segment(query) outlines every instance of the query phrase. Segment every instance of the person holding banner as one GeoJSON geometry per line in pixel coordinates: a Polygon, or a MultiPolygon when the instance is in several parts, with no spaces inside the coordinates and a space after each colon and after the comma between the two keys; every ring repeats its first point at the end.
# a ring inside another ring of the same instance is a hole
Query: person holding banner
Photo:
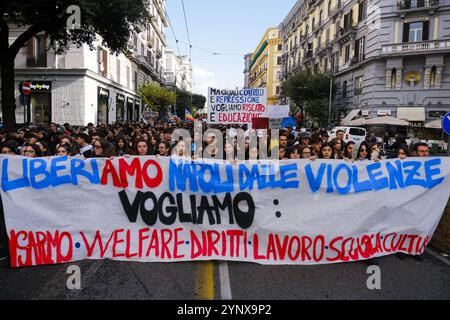
{"type": "Polygon", "coordinates": [[[319,157],[319,159],[334,159],[334,151],[332,147],[329,143],[324,143],[321,147],[319,157]]]}
{"type": "Polygon", "coordinates": [[[146,140],[141,138],[137,138],[139,139],[135,140],[133,149],[133,153],[138,156],[144,156],[149,155],[149,149],[148,144],[146,140]]]}
{"type": "Polygon", "coordinates": [[[124,137],[120,137],[116,139],[115,146],[115,155],[120,157],[126,155],[130,155],[131,153],[128,140],[124,137]]]}
{"type": "Polygon", "coordinates": [[[1,148],[1,154],[12,156],[17,154],[17,144],[12,141],[7,141],[1,148]]]}
{"type": "Polygon", "coordinates": [[[88,134],[81,132],[79,132],[79,133],[75,135],[75,141],[79,149],[79,154],[83,156],[85,159],[94,157],[93,147],[90,143],[92,142],[91,138],[88,134]]]}
{"type": "Polygon", "coordinates": [[[170,155],[170,144],[166,141],[162,141],[159,143],[158,150],[158,156],[165,157],[169,157],[170,155]]]}
{"type": "Polygon", "coordinates": [[[351,141],[349,141],[346,145],[344,149],[343,158],[344,160],[348,161],[353,160],[354,149],[355,147],[355,142],[351,141]]]}
{"type": "Polygon", "coordinates": [[[42,157],[42,153],[40,148],[37,145],[33,144],[32,145],[26,144],[22,151],[22,154],[23,156],[33,158],[42,157]]]}
{"type": "Polygon", "coordinates": [[[363,141],[359,147],[359,148],[355,157],[354,156],[355,160],[360,161],[369,160],[371,159],[370,155],[370,151],[369,146],[367,142],[363,141]]]}
{"type": "Polygon", "coordinates": [[[94,146],[94,157],[99,158],[110,158],[114,156],[114,151],[110,143],[104,138],[95,141],[94,146]]]}
{"type": "Polygon", "coordinates": [[[330,145],[333,149],[334,153],[334,159],[343,159],[342,145],[342,141],[336,138],[335,138],[331,140],[330,145]]]}

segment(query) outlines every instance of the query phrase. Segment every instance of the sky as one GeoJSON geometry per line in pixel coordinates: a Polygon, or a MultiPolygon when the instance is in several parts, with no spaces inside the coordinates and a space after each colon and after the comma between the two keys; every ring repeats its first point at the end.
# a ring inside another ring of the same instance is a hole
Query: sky
{"type": "MultiPolygon", "coordinates": [[[[183,0],[186,13],[191,43],[193,47],[191,55],[193,71],[193,92],[207,96],[207,90],[209,86],[219,88],[232,89],[244,86],[244,55],[255,50],[268,27],[278,27],[294,5],[297,0],[183,0]],[[213,56],[212,52],[219,53],[213,56]]],[[[178,54],[175,37],[179,40],[179,47],[181,55],[189,54],[188,35],[183,14],[182,0],[166,0],[166,10],[174,31],[169,26],[166,30],[168,45],[178,54]]]]}

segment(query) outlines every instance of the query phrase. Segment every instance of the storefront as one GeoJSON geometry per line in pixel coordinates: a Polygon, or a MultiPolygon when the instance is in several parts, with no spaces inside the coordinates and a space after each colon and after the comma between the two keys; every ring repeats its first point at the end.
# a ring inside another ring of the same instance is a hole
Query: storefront
{"type": "Polygon", "coordinates": [[[128,121],[132,121],[133,120],[133,116],[134,100],[133,98],[128,97],[127,100],[127,119],[128,121]]]}
{"type": "Polygon", "coordinates": [[[424,132],[423,131],[423,126],[425,122],[426,117],[425,116],[425,107],[397,107],[397,118],[404,120],[409,122],[408,132],[407,133],[408,137],[423,137],[424,132]]]}
{"type": "Polygon", "coordinates": [[[99,87],[98,88],[98,101],[97,120],[97,124],[108,124],[109,118],[109,90],[99,87]]]}
{"type": "Polygon", "coordinates": [[[121,122],[125,120],[125,96],[121,94],[117,94],[116,99],[116,122],[121,122]]]}
{"type": "Polygon", "coordinates": [[[135,104],[134,119],[135,121],[139,121],[140,119],[141,102],[141,100],[135,100],[135,104]]]}
{"type": "Polygon", "coordinates": [[[25,113],[25,123],[32,123],[36,125],[46,125],[52,122],[52,91],[52,82],[38,81],[29,81],[30,85],[31,92],[28,100],[29,104],[26,106],[25,113]]]}

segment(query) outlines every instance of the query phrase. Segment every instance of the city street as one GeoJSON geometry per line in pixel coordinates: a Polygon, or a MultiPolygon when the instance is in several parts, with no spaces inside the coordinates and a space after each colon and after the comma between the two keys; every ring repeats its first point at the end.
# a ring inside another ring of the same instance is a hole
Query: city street
{"type": "Polygon", "coordinates": [[[450,262],[443,257],[437,258],[427,250],[424,261],[420,262],[408,257],[404,261],[392,256],[380,258],[379,263],[381,271],[381,290],[369,290],[365,284],[370,275],[366,273],[368,265],[364,262],[345,264],[310,266],[260,266],[255,264],[241,263],[206,262],[180,263],[137,263],[102,260],[94,261],[84,261],[73,263],[81,268],[81,290],[68,290],[66,284],[69,275],[65,273],[69,265],[62,265],[26,268],[10,270],[6,261],[0,261],[0,299],[73,299],[77,300],[92,299],[169,300],[202,300],[213,299],[254,300],[351,299],[416,299],[420,300],[435,299],[450,299],[450,262]]]}

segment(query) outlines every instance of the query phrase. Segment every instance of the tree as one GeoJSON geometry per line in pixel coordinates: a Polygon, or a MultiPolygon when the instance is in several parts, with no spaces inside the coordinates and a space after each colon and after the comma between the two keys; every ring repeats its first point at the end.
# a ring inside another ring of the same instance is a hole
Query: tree
{"type": "MultiPolygon", "coordinates": [[[[301,71],[288,78],[282,85],[282,96],[290,99],[295,106],[299,107],[304,119],[306,114],[315,121],[323,125],[327,123],[328,115],[328,106],[330,86],[330,77],[328,74],[312,73],[308,71],[301,71]]],[[[335,89],[333,85],[333,92],[335,89]]]]}
{"type": "Polygon", "coordinates": [[[184,119],[185,115],[185,109],[188,109],[192,114],[199,109],[203,109],[206,102],[206,98],[202,95],[198,94],[192,94],[191,92],[184,90],[178,89],[176,90],[177,104],[177,109],[176,111],[177,115],[180,119],[184,119]]]}
{"type": "Polygon", "coordinates": [[[41,34],[50,39],[50,45],[58,54],[68,49],[70,44],[74,43],[78,46],[88,44],[92,50],[98,34],[102,39],[102,44],[115,53],[126,52],[127,45],[133,24],[145,21],[147,13],[146,8],[149,0],[42,0],[38,1],[22,0],[1,1],[0,8],[0,60],[2,91],[2,108],[5,126],[12,129],[15,125],[14,61],[20,49],[36,35],[41,34]],[[10,45],[9,41],[10,33],[10,26],[15,28],[26,26],[25,30],[10,45]],[[79,20],[79,24],[72,28],[68,27],[79,20]]]}
{"type": "Polygon", "coordinates": [[[167,107],[175,103],[176,99],[175,93],[170,90],[160,86],[158,83],[150,82],[145,84],[139,88],[138,92],[142,99],[144,103],[148,105],[153,111],[158,111],[160,114],[160,116],[167,114],[167,107]]]}

